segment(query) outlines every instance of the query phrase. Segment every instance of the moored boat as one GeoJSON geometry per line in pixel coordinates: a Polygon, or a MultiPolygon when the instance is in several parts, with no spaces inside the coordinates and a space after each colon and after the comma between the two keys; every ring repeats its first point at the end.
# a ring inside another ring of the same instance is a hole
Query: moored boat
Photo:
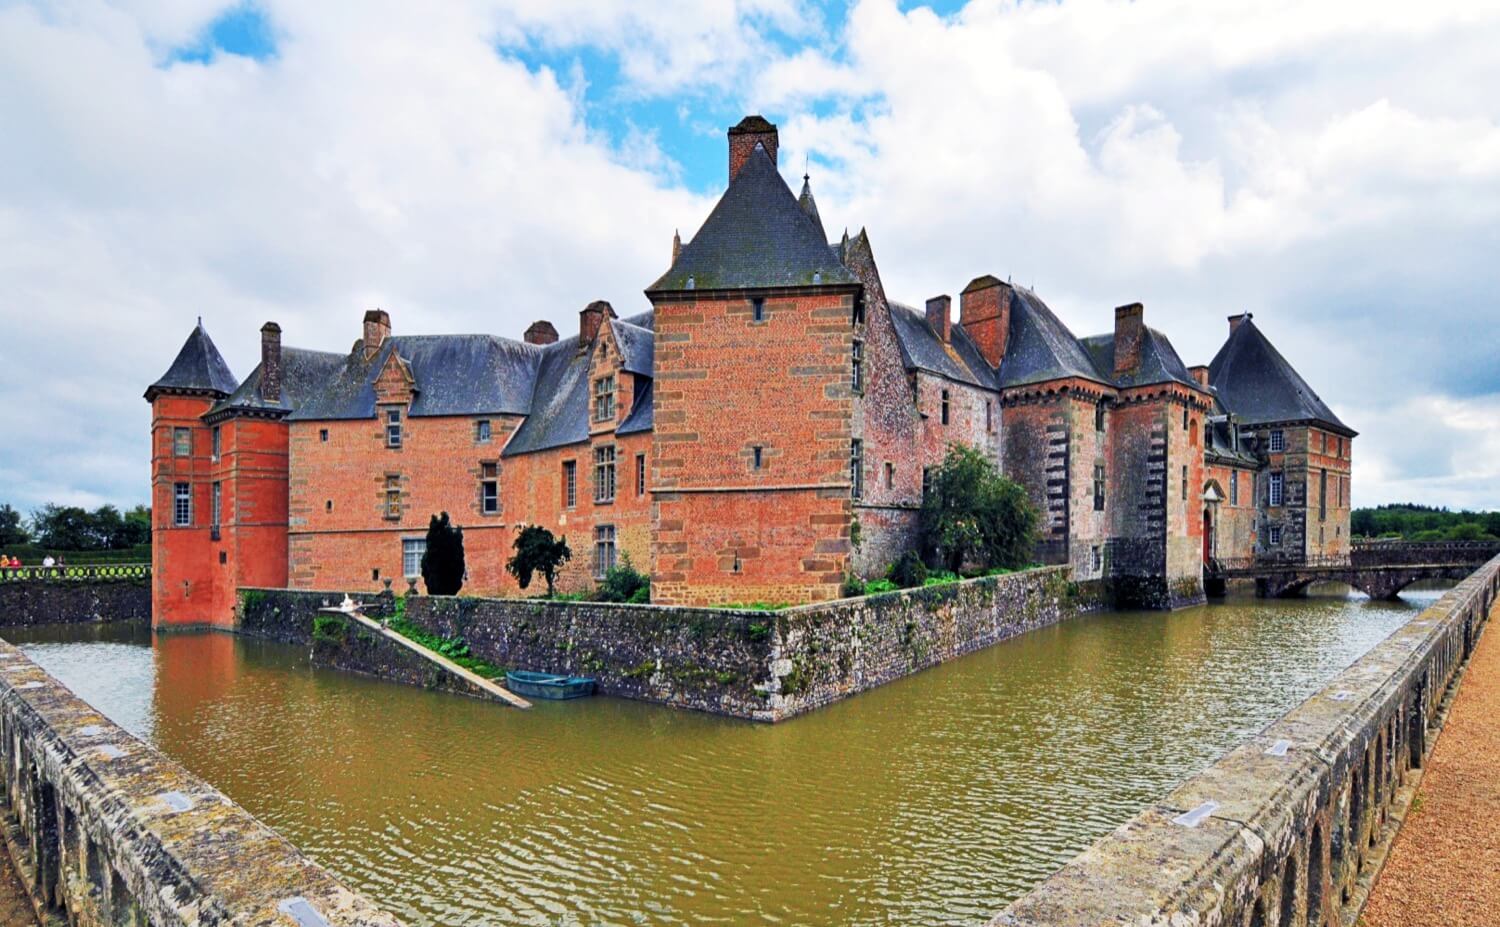
{"type": "Polygon", "coordinates": [[[594,678],[516,670],[506,672],[506,685],[513,693],[534,698],[554,700],[569,699],[593,695],[596,683],[594,678]]]}

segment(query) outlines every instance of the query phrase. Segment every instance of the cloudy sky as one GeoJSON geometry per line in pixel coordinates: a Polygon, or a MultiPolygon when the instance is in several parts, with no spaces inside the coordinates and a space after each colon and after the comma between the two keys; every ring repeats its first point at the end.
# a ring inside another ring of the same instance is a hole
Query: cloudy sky
{"type": "Polygon", "coordinates": [[[1080,336],[1109,329],[1114,305],[1139,300],[1189,363],[1207,363],[1227,333],[1226,315],[1246,310],[1356,430],[1355,504],[1401,501],[1500,509],[1500,2],[1181,0],[944,3],[662,0],[470,0],[451,3],[157,0],[0,3],[0,501],[134,504],[148,498],[148,408],[140,392],[167,367],[198,315],[240,377],[258,362],[258,327],[274,318],[293,345],[346,351],[367,308],[386,307],[399,333],[519,332],[539,317],[567,332],[588,300],[608,298],[622,314],[647,307],[642,288],[666,267],[673,229],[692,235],[725,182],[725,127],[756,111],[782,126],[782,171],[794,182],[807,167],[829,230],[868,228],[891,295],[915,303],[988,272],[1033,286],[1080,336]]]}

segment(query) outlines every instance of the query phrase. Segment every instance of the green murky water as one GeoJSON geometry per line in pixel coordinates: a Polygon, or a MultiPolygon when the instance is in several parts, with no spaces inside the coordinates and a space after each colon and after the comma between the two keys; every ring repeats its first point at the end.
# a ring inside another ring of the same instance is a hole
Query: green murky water
{"type": "Polygon", "coordinates": [[[1425,591],[1396,604],[1332,597],[1283,602],[1242,600],[1170,614],[1103,614],[1032,633],[785,724],[767,727],[611,699],[540,705],[531,713],[310,668],[301,649],[213,634],[160,637],[119,627],[6,632],[76,693],[213,784],[411,925],[529,924],[980,924],[1077,852],[1310,694],[1439,594],[1425,591]]]}

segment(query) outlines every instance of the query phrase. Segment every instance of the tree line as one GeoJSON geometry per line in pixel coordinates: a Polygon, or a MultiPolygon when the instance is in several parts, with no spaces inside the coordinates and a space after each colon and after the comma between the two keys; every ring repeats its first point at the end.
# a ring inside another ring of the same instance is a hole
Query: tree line
{"type": "Polygon", "coordinates": [[[1500,511],[1483,512],[1459,511],[1413,504],[1391,504],[1374,507],[1354,509],[1351,514],[1351,532],[1354,536],[1399,538],[1417,541],[1467,540],[1488,540],[1500,538],[1500,511]]]}
{"type": "Polygon", "coordinates": [[[81,507],[47,504],[25,516],[9,504],[0,504],[0,549],[27,547],[56,552],[97,552],[129,549],[149,544],[151,539],[151,509],[141,504],[124,512],[112,505],[104,505],[91,511],[81,507]]]}

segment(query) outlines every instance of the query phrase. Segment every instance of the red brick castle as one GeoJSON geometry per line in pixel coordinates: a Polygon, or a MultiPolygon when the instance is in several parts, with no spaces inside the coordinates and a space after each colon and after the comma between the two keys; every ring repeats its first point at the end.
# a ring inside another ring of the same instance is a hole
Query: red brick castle
{"type": "Polygon", "coordinates": [[[536,523],[566,537],[575,554],[561,586],[584,589],[623,555],[650,572],[655,603],[798,602],[836,597],[846,572],[875,576],[912,544],[926,475],[953,441],[979,447],[1028,490],[1043,516],[1041,558],[1071,564],[1077,581],[1100,580],[1120,604],[1170,607],[1202,600],[1204,558],[1260,555],[1296,559],[1348,551],[1350,453],[1353,436],[1244,314],[1231,318],[1229,339],[1209,366],[1188,368],[1136,302],[1116,309],[1112,333],[1077,339],[1032,291],[983,275],[962,289],[956,323],[947,295],[917,310],[887,298],[866,231],[830,244],[807,182],[797,197],[777,172],[777,128],[755,115],[729,130],[729,187],[691,241],[673,244],[672,267],[646,289],[652,311],[622,319],[602,300],[584,308],[571,338],[539,320],[517,341],[493,335],[398,336],[386,311],[371,310],[348,354],[285,347],[274,321],[262,327],[262,363],[242,382],[232,374],[200,323],[146,398],[152,404],[155,616],[159,624],[229,624],[238,586],[376,590],[416,575],[429,516],[445,510],[465,529],[469,593],[517,594],[504,566],[519,528],[536,523]]]}

